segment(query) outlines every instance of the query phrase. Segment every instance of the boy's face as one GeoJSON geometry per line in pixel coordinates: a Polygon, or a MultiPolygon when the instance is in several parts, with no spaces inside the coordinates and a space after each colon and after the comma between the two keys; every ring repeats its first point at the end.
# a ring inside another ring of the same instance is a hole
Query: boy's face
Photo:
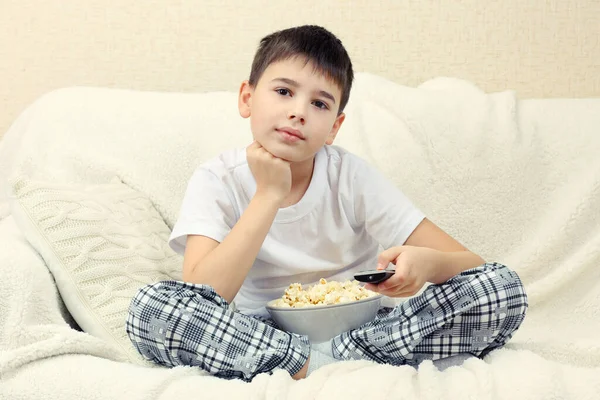
{"type": "Polygon", "coordinates": [[[313,67],[313,63],[306,63],[304,58],[297,57],[268,65],[255,87],[251,87],[246,80],[242,83],[239,96],[239,110],[242,117],[251,119],[251,129],[255,140],[274,156],[293,162],[310,161],[323,145],[332,143],[346,115],[338,113],[341,91],[338,86],[313,67]]]}

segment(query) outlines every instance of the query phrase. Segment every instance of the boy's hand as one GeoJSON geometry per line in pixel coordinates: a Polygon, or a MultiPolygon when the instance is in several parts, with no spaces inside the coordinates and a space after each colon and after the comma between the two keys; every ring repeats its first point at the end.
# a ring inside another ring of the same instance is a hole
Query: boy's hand
{"type": "Polygon", "coordinates": [[[257,184],[257,189],[256,194],[273,196],[278,201],[283,201],[290,193],[292,181],[290,162],[281,159],[274,156],[261,146],[258,142],[254,141],[246,150],[248,164],[257,184]]]}
{"type": "Polygon", "coordinates": [[[377,269],[381,270],[386,269],[389,263],[396,264],[395,274],[384,282],[377,284],[366,284],[365,288],[390,297],[406,297],[414,295],[421,289],[426,282],[431,281],[436,274],[443,262],[443,253],[437,250],[425,247],[405,246],[396,246],[386,250],[379,255],[377,269]]]}

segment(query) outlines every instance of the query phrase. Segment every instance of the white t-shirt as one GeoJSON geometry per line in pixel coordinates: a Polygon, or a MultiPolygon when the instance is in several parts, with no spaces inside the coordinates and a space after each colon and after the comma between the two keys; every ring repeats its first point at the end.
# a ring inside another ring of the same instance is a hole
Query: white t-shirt
{"type": "MultiPolygon", "coordinates": [[[[389,182],[380,172],[358,157],[337,146],[325,146],[316,155],[313,175],[307,191],[297,204],[279,210],[254,263],[234,300],[237,309],[244,314],[268,316],[264,305],[269,301],[280,297],[291,283],[312,284],[323,278],[330,280],[352,280],[355,271],[376,268],[378,255],[381,249],[403,244],[424,217],[423,213],[414,206],[401,191],[389,182]]],[[[169,244],[177,253],[184,254],[187,235],[204,235],[221,243],[248,206],[256,190],[256,183],[247,163],[245,148],[226,152],[200,166],[189,181],[178,220],[170,236],[169,244]]]]}

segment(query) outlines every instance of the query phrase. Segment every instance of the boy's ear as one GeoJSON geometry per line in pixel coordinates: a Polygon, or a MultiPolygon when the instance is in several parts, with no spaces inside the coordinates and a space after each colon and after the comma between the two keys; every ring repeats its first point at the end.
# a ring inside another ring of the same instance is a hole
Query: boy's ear
{"type": "Polygon", "coordinates": [[[251,113],[251,106],[253,90],[248,80],[242,82],[240,87],[238,99],[238,106],[241,117],[246,118],[250,117],[251,113]]]}
{"type": "Polygon", "coordinates": [[[334,141],[341,126],[345,119],[345,114],[341,113],[336,119],[334,123],[326,141],[326,144],[329,145],[333,144],[334,141]]]}

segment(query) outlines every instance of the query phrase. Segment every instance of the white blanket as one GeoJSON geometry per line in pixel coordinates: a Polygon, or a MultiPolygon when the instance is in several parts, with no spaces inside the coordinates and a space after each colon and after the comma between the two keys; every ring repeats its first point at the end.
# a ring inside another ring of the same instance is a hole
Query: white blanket
{"type": "Polygon", "coordinates": [[[508,345],[483,359],[470,359],[461,366],[439,371],[427,360],[418,369],[380,365],[364,361],[342,362],[327,366],[302,381],[293,381],[284,371],[261,375],[249,384],[212,378],[192,368],[147,368],[121,362],[107,343],[71,328],[50,275],[40,257],[27,245],[10,215],[6,200],[6,178],[18,173],[70,182],[108,182],[114,175],[148,195],[171,227],[175,219],[187,179],[198,163],[222,149],[249,143],[248,124],[236,115],[234,94],[161,94],[85,88],[68,89],[49,94],[25,111],[0,143],[0,218],[0,299],[0,399],[172,399],[201,397],[284,399],[390,398],[405,399],[491,399],[538,398],[593,399],[600,393],[600,348],[597,341],[600,328],[600,195],[600,100],[518,101],[511,92],[486,95],[468,83],[451,79],[435,79],[416,89],[403,87],[367,74],[358,74],[338,143],[374,163],[437,223],[487,260],[505,262],[520,274],[529,292],[530,309],[523,325],[508,345]]]}

